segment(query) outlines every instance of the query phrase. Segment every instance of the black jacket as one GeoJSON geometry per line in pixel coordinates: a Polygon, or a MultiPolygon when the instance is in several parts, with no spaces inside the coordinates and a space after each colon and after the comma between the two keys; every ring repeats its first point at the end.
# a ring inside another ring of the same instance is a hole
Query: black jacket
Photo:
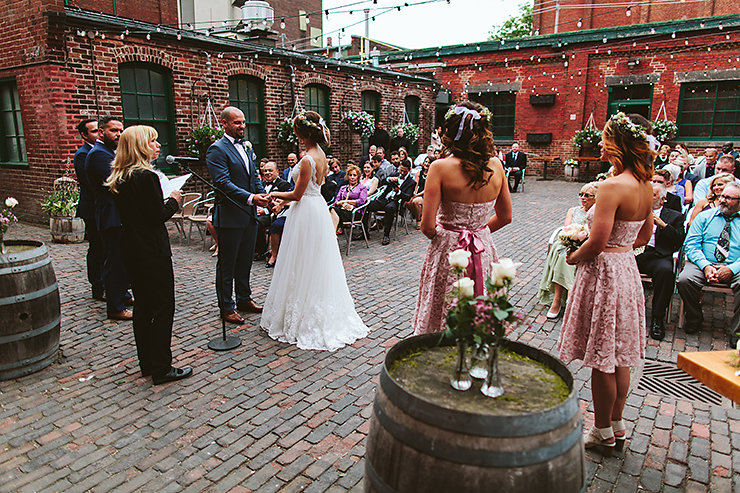
{"type": "Polygon", "coordinates": [[[74,167],[79,187],[79,199],[77,209],[77,217],[81,217],[85,222],[91,226],[95,219],[95,212],[94,197],[87,174],[85,165],[87,156],[93,145],[86,142],[74,153],[74,167]]]}
{"type": "Polygon", "coordinates": [[[670,257],[675,252],[679,250],[683,243],[685,234],[684,229],[684,215],[668,208],[664,206],[659,217],[667,224],[665,228],[656,227],[655,240],[655,250],[658,255],[662,257],[670,257]]]}
{"type": "Polygon", "coordinates": [[[525,169],[527,165],[527,155],[521,150],[517,152],[517,157],[515,161],[513,158],[513,152],[507,153],[504,158],[504,164],[503,162],[505,168],[517,167],[521,169],[525,169]]]}

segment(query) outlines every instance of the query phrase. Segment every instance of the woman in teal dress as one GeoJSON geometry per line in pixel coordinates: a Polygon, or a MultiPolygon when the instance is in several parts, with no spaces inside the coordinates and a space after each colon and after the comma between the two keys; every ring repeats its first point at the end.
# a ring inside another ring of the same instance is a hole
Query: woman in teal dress
{"type": "MultiPolygon", "coordinates": [[[[550,248],[544,265],[543,272],[538,294],[538,298],[542,304],[551,305],[546,317],[554,320],[560,316],[562,306],[567,301],[568,291],[572,288],[576,269],[574,265],[567,264],[565,260],[566,247],[557,237],[550,248]]],[[[563,226],[573,224],[585,224],[587,212],[594,204],[598,182],[591,182],[583,186],[579,192],[580,206],[569,209],[563,226]]]]}

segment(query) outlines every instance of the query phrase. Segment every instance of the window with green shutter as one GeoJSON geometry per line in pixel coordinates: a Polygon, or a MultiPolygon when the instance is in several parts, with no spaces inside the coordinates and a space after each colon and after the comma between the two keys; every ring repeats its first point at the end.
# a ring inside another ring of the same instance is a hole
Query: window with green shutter
{"type": "MultiPolygon", "coordinates": [[[[416,96],[406,96],[404,100],[404,105],[407,119],[413,124],[419,127],[420,103],[420,99],[416,96]]],[[[419,140],[411,144],[411,148],[408,150],[409,154],[413,156],[418,155],[419,145],[419,140]]]]}
{"type": "Polygon", "coordinates": [[[160,158],[155,161],[156,166],[165,171],[175,171],[178,167],[165,165],[164,159],[168,154],[177,155],[174,125],[174,110],[172,94],[172,81],[171,72],[163,67],[149,64],[129,63],[119,65],[119,74],[124,122],[126,126],[137,125],[148,125],[156,129],[158,133],[158,140],[161,145],[160,158]]]}
{"type": "Polygon", "coordinates": [[[329,126],[330,118],[330,110],[329,101],[330,91],[328,87],[318,84],[310,84],[305,86],[305,109],[311,111],[317,112],[327,123],[329,126]]]}
{"type": "Polygon", "coordinates": [[[16,81],[13,79],[9,80],[0,80],[0,163],[10,165],[27,165],[27,157],[22,119],[20,109],[19,98],[16,81]]]}
{"type": "Polygon", "coordinates": [[[512,140],[514,135],[516,97],[516,92],[508,91],[497,91],[499,92],[470,94],[468,99],[479,103],[487,107],[492,112],[491,129],[493,134],[494,140],[512,140]]]}
{"type": "MultiPolygon", "coordinates": [[[[366,90],[361,93],[361,109],[374,117],[376,127],[380,117],[380,107],[381,97],[378,92],[370,90],[366,90]]],[[[362,146],[362,150],[363,156],[369,154],[369,138],[361,138],[362,146]]]]}
{"type": "Polygon", "coordinates": [[[681,88],[677,122],[679,140],[706,139],[718,139],[729,140],[740,138],[740,80],[692,83],[682,83],[681,88]]]}
{"type": "Polygon", "coordinates": [[[651,119],[651,114],[653,87],[651,84],[635,84],[624,86],[610,86],[608,89],[609,96],[607,117],[610,117],[619,112],[639,114],[649,120],[651,119]]]}
{"type": "Polygon", "coordinates": [[[245,138],[251,142],[258,158],[266,157],[265,117],[264,106],[264,82],[256,77],[244,75],[229,76],[229,104],[240,109],[244,113],[246,123],[245,138]]]}

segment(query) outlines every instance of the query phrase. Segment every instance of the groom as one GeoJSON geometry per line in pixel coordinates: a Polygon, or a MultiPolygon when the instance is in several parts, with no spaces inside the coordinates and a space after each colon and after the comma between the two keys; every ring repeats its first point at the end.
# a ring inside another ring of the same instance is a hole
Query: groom
{"type": "Polygon", "coordinates": [[[224,136],[209,147],[206,156],[206,163],[214,183],[221,193],[232,199],[238,206],[218,194],[213,216],[213,223],[218,230],[219,252],[216,276],[216,293],[221,316],[227,322],[240,324],[245,322],[236,309],[259,314],[263,308],[252,300],[249,280],[257,232],[256,205],[267,207],[268,199],[255,167],[256,156],[249,142],[245,142],[245,117],[242,111],[234,107],[226,107],[221,114],[221,123],[225,132],[224,136]],[[232,287],[236,292],[236,304],[232,296],[232,287]]]}

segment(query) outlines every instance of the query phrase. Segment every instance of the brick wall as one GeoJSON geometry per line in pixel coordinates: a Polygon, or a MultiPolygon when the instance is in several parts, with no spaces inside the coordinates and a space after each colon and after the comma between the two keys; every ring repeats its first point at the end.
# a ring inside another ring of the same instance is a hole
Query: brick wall
{"type": "Polygon", "coordinates": [[[177,0],[71,0],[70,4],[79,8],[128,18],[141,20],[147,22],[164,25],[177,26],[179,22],[177,0]]]}
{"type": "MultiPolygon", "coordinates": [[[[78,28],[69,26],[60,32],[63,39],[51,39],[45,45],[55,62],[0,70],[0,77],[15,77],[18,86],[28,154],[28,167],[0,166],[0,198],[12,193],[20,200],[19,212],[23,219],[42,223],[49,220],[38,205],[55,178],[67,172],[73,154],[81,142],[74,128],[80,118],[122,114],[118,69],[119,63],[144,61],[171,69],[178,154],[185,154],[185,138],[200,114],[191,114],[191,91],[196,80],[204,78],[218,113],[228,101],[228,76],[240,74],[255,76],[264,82],[267,155],[285,167],[288,150],[281,147],[275,138],[278,119],[291,113],[293,105],[289,61],[264,55],[239,58],[232,55],[211,56],[212,69],[206,70],[203,48],[175,41],[149,40],[131,35],[124,40],[110,36],[105,39],[77,35],[78,28]],[[64,47],[60,55],[52,46],[64,47]]],[[[435,91],[430,85],[406,84],[394,77],[359,68],[338,67],[315,60],[308,64],[294,62],[295,78],[294,89],[303,104],[304,86],[310,83],[322,83],[330,88],[332,151],[343,162],[361,155],[361,140],[340,123],[342,110],[359,109],[361,90],[372,89],[381,93],[381,119],[389,129],[393,118],[402,111],[404,97],[410,94],[420,96],[422,110],[420,149],[429,143],[432,119],[423,115],[433,114],[435,91]]],[[[206,172],[205,165],[200,165],[195,170],[206,172]]],[[[200,82],[194,87],[203,89],[204,83],[200,82]]]]}
{"type": "MultiPolygon", "coordinates": [[[[270,5],[274,10],[274,17],[275,21],[272,28],[280,33],[285,33],[287,40],[286,48],[291,48],[291,44],[295,43],[297,49],[309,48],[311,43],[306,39],[310,34],[310,27],[322,29],[322,4],[321,0],[303,0],[299,1],[289,0],[269,0],[270,5]],[[300,20],[298,16],[299,10],[311,13],[310,18],[310,22],[304,31],[300,30],[300,20]],[[286,29],[280,29],[280,22],[283,17],[285,18],[286,29]]],[[[280,41],[278,38],[278,44],[280,47],[280,41]]]]}
{"type": "MultiPolygon", "coordinates": [[[[636,2],[630,8],[630,16],[626,15],[626,6],[613,7],[614,2],[610,0],[592,0],[588,6],[581,0],[559,0],[561,8],[558,21],[558,32],[576,31],[582,29],[606,28],[616,26],[630,25],[731,14],[738,13],[737,3],[733,0],[708,0],[700,2],[673,2],[669,4],[659,4],[653,1],[643,2],[636,2]],[[582,19],[582,27],[578,26],[578,19],[582,19]]],[[[554,33],[556,16],[554,2],[546,0],[535,0],[533,10],[533,29],[538,29],[541,35],[554,33]]]]}

